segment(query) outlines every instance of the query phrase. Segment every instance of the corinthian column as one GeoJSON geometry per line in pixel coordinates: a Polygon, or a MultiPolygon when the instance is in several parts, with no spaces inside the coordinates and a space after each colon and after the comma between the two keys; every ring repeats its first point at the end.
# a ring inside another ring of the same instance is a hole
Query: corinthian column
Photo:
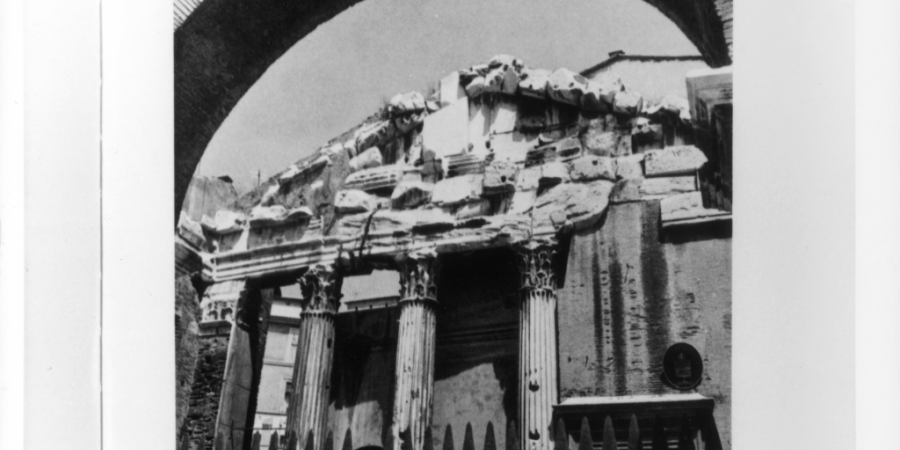
{"type": "Polygon", "coordinates": [[[333,266],[317,265],[310,268],[299,281],[303,297],[303,302],[299,330],[298,345],[292,380],[293,388],[289,404],[287,420],[287,434],[295,433],[299,449],[305,448],[307,439],[312,431],[315,450],[324,450],[329,394],[334,350],[335,316],[339,307],[342,278],[333,266]]]}
{"type": "Polygon", "coordinates": [[[401,293],[400,315],[395,374],[395,390],[392,428],[393,450],[400,450],[405,440],[411,450],[423,450],[425,431],[431,425],[433,400],[435,338],[435,316],[438,264],[434,251],[407,255],[399,260],[401,293]]]}
{"type": "Polygon", "coordinates": [[[551,242],[530,242],[515,248],[521,275],[520,302],[519,411],[519,421],[521,425],[521,440],[524,450],[550,450],[553,446],[552,425],[552,406],[558,401],[556,311],[556,278],[552,262],[556,247],[551,242]]]}

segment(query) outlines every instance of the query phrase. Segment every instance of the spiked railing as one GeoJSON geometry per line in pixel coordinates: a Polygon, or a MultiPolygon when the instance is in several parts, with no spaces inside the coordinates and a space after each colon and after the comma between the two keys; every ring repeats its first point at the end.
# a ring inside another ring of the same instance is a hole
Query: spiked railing
{"type": "MultiPolygon", "coordinates": [[[[601,434],[593,434],[588,416],[581,416],[579,433],[567,433],[566,422],[561,418],[556,418],[553,439],[553,450],[718,450],[722,448],[710,416],[703,416],[699,419],[683,414],[679,417],[644,416],[639,420],[637,414],[625,415],[604,416],[601,423],[598,417],[591,415],[595,424],[603,423],[601,434]]],[[[507,424],[503,448],[498,448],[494,424],[489,421],[483,429],[484,435],[480,445],[476,445],[475,438],[476,432],[471,422],[466,424],[463,441],[458,447],[455,443],[451,424],[445,427],[440,450],[530,450],[521,448],[516,423],[510,419],[507,424]]],[[[299,439],[293,434],[286,436],[274,430],[269,438],[268,450],[309,450],[314,448],[315,437],[311,431],[307,436],[304,449],[299,448],[299,439]]],[[[432,436],[432,428],[428,427],[424,434],[423,449],[436,450],[432,436]]],[[[341,450],[354,450],[349,428],[342,442],[341,450]]],[[[336,450],[330,431],[324,445],[325,450],[336,450]]],[[[260,449],[261,436],[258,430],[254,435],[252,450],[260,449]]],[[[184,450],[203,449],[202,445],[196,447],[184,447],[184,450]]]]}

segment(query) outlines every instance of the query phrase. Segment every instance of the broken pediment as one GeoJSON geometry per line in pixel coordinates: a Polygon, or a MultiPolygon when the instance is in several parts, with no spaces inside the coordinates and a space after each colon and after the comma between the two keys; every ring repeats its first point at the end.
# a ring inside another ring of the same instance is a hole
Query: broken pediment
{"type": "MultiPolygon", "coordinates": [[[[496,55],[490,62],[450,73],[440,81],[436,92],[428,98],[415,91],[393,96],[384,109],[316,151],[313,155],[291,166],[236,203],[245,214],[225,210],[214,219],[205,216],[199,224],[203,236],[225,254],[298,246],[323,253],[309,258],[337,257],[340,248],[354,248],[368,255],[387,254],[422,244],[453,251],[504,245],[516,240],[576,231],[598,225],[611,204],[653,201],[667,202],[663,221],[678,221],[690,214],[702,215],[693,196],[699,195],[698,171],[707,161],[705,153],[693,146],[665,144],[674,124],[690,117],[687,100],[671,95],[648,104],[637,91],[629,90],[617,75],[608,73],[588,79],[564,68],[553,71],[526,67],[522,61],[508,55],[496,55]]],[[[186,222],[179,233],[190,237],[191,224],[186,222]]],[[[279,265],[301,264],[302,259],[289,259],[279,265]]]]}

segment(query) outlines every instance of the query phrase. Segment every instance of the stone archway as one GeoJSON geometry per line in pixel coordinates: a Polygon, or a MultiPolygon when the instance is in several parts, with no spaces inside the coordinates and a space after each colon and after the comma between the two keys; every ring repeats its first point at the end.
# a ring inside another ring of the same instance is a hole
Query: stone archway
{"type": "MultiPolygon", "coordinates": [[[[241,98],[272,64],[296,43],[317,27],[362,0],[256,0],[251,2],[240,0],[205,0],[197,6],[175,31],[174,40],[175,70],[175,218],[176,222],[190,181],[208,144],[222,123],[241,98]]],[[[696,47],[710,66],[719,67],[731,64],[731,39],[725,28],[730,27],[732,0],[644,0],[672,20],[696,47]]]]}

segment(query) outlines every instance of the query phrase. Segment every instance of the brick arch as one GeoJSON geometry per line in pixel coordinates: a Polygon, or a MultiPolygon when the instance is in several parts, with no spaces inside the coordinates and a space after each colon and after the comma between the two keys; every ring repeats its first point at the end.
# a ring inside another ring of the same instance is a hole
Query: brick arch
{"type": "MultiPolygon", "coordinates": [[[[203,154],[216,131],[240,99],[271,65],[297,42],[319,26],[362,0],[204,0],[176,28],[174,38],[175,74],[175,215],[176,221],[190,181],[203,154]]],[[[730,42],[726,42],[725,24],[731,21],[731,0],[642,0],[655,7],[676,24],[697,48],[711,67],[730,65],[730,42]]]]}

